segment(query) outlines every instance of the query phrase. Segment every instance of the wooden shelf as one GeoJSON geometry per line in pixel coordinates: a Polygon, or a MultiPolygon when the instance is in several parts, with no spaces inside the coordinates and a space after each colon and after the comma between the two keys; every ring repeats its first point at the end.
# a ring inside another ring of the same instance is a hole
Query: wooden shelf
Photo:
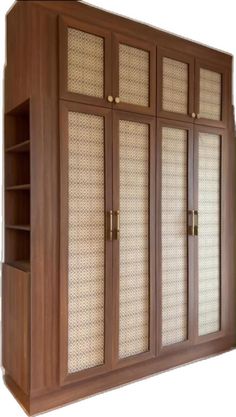
{"type": "Polygon", "coordinates": [[[5,226],[8,230],[9,229],[24,231],[30,231],[30,225],[7,225],[5,226]]]}
{"type": "Polygon", "coordinates": [[[28,260],[18,260],[14,261],[11,261],[7,262],[7,264],[17,269],[19,269],[25,272],[30,272],[30,261],[28,260]]]}
{"type": "Polygon", "coordinates": [[[11,191],[30,190],[30,184],[22,184],[24,185],[20,185],[14,186],[6,187],[6,191],[11,191]]]}
{"type": "Polygon", "coordinates": [[[28,140],[23,142],[22,142],[13,146],[7,148],[6,151],[7,152],[28,152],[30,149],[30,140],[28,140]]]}

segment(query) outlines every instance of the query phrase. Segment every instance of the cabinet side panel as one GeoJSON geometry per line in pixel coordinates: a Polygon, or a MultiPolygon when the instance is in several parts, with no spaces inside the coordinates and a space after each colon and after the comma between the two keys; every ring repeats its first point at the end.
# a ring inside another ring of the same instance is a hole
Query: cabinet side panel
{"type": "Polygon", "coordinates": [[[32,39],[33,44],[32,53],[32,79],[31,102],[31,231],[32,242],[31,247],[31,270],[32,274],[31,297],[32,324],[31,329],[31,393],[41,392],[57,386],[59,378],[58,345],[59,294],[58,290],[59,244],[58,234],[59,222],[58,218],[59,208],[59,190],[58,185],[59,173],[58,104],[58,35],[57,16],[39,7],[32,4],[31,9],[32,39]]]}
{"type": "Polygon", "coordinates": [[[26,4],[29,2],[18,2],[15,6],[9,13],[6,20],[7,26],[6,40],[7,42],[6,65],[5,70],[5,112],[7,113],[28,99],[30,95],[30,71],[31,49],[30,24],[29,16],[30,10],[30,4],[26,4]]]}
{"type": "Polygon", "coordinates": [[[29,390],[29,367],[30,363],[29,346],[30,305],[29,300],[30,282],[30,278],[29,274],[4,264],[3,267],[3,364],[6,374],[10,376],[19,387],[27,394],[29,390]]]}

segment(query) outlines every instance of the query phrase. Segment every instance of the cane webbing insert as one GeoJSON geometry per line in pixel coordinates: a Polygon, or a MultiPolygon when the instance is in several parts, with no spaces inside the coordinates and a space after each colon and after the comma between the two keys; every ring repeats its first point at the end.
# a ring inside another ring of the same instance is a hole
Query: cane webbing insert
{"type": "Polygon", "coordinates": [[[147,351],[149,348],[149,126],[145,124],[128,121],[120,121],[119,129],[120,143],[120,259],[120,282],[119,305],[119,357],[124,358],[147,351]]]}
{"type": "Polygon", "coordinates": [[[148,107],[149,105],[149,86],[150,82],[149,77],[149,68],[150,64],[149,62],[150,58],[149,56],[149,52],[129,46],[120,43],[119,48],[119,96],[121,101],[125,103],[133,104],[148,107]]]}
{"type": "Polygon", "coordinates": [[[104,38],[70,28],[68,30],[68,90],[71,92],[101,98],[104,96],[104,38]]]}
{"type": "Polygon", "coordinates": [[[188,287],[187,264],[187,223],[186,219],[187,207],[187,131],[180,129],[163,127],[162,132],[162,233],[162,345],[164,346],[187,340],[187,324],[188,298],[187,291],[188,287]]]}
{"type": "Polygon", "coordinates": [[[215,120],[221,120],[221,104],[222,86],[221,88],[222,79],[221,74],[208,70],[201,68],[200,71],[200,117],[215,120]]]}
{"type": "Polygon", "coordinates": [[[68,288],[68,338],[68,371],[71,373],[103,364],[104,358],[104,237],[104,118],[100,116],[71,112],[69,112],[69,150],[68,209],[68,288]]]}
{"type": "Polygon", "coordinates": [[[199,290],[199,335],[204,335],[215,332],[220,330],[220,174],[220,165],[221,153],[220,136],[215,134],[199,133],[199,170],[198,174],[199,202],[199,231],[198,244],[199,290]]]}
{"type": "Polygon", "coordinates": [[[165,57],[163,59],[163,101],[162,106],[163,110],[167,111],[180,113],[187,114],[188,110],[188,64],[165,57]]]}

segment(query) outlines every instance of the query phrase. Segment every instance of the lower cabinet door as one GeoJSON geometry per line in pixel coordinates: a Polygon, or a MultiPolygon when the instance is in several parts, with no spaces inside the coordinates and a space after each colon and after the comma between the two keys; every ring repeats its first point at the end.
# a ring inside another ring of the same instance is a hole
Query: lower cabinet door
{"type": "Polygon", "coordinates": [[[61,103],[61,125],[60,129],[61,139],[61,197],[61,256],[61,288],[60,343],[61,383],[65,383],[95,375],[107,371],[111,365],[111,354],[110,341],[112,336],[111,331],[110,319],[111,315],[110,306],[112,294],[112,242],[109,238],[107,226],[109,218],[108,214],[112,207],[112,153],[111,110],[65,102],[61,103]]]}
{"type": "Polygon", "coordinates": [[[155,355],[155,255],[155,151],[155,118],[114,111],[113,118],[113,203],[115,232],[113,246],[113,298],[114,302],[113,311],[113,327],[114,331],[113,346],[113,367],[119,367],[124,366],[147,359],[155,355]]]}
{"type": "Polygon", "coordinates": [[[193,133],[191,124],[179,122],[159,120],[157,135],[157,179],[159,200],[157,198],[157,236],[158,286],[157,290],[158,306],[157,320],[158,324],[158,341],[159,353],[184,348],[193,340],[194,324],[193,298],[194,284],[193,267],[194,251],[193,208],[193,133]]]}
{"type": "Polygon", "coordinates": [[[222,251],[225,251],[228,244],[227,239],[222,246],[222,234],[224,231],[224,225],[221,220],[226,216],[224,212],[226,203],[222,205],[222,191],[225,187],[222,173],[223,167],[223,154],[227,139],[224,130],[199,126],[195,128],[195,157],[194,162],[195,170],[194,174],[195,190],[195,205],[198,215],[198,233],[196,249],[196,267],[195,271],[196,279],[196,289],[195,293],[197,309],[197,332],[199,342],[208,340],[219,336],[223,331],[223,315],[225,311],[224,305],[227,301],[227,294],[225,294],[225,279],[228,279],[227,272],[222,274],[223,267],[222,256],[222,251]]]}

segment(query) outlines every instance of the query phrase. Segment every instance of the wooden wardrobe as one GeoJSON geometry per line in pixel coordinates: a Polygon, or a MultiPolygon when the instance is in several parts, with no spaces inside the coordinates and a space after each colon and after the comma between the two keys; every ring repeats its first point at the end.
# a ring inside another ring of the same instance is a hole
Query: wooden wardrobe
{"type": "Polygon", "coordinates": [[[7,58],[5,76],[5,258],[3,266],[3,360],[5,384],[29,414],[35,414],[158,372],[235,347],[235,154],[232,97],[232,56],[135,22],[74,1],[18,1],[7,15],[7,58]]]}

